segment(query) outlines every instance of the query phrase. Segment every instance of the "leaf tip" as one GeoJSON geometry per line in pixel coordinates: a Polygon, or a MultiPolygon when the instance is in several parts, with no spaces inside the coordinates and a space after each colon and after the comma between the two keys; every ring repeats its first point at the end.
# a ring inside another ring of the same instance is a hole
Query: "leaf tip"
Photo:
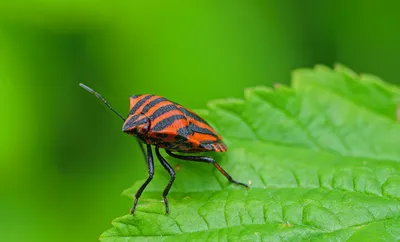
{"type": "Polygon", "coordinates": [[[340,63],[336,63],[335,62],[334,67],[335,72],[341,73],[346,75],[354,79],[357,78],[358,78],[358,74],[351,69],[344,65],[340,63]]]}
{"type": "Polygon", "coordinates": [[[257,86],[253,87],[249,87],[244,90],[244,95],[246,99],[248,99],[255,94],[260,93],[272,92],[273,90],[270,88],[263,86],[257,86]]]}
{"type": "Polygon", "coordinates": [[[330,71],[333,70],[329,67],[325,65],[321,64],[317,64],[314,66],[314,70],[317,71],[330,71]]]}
{"type": "Polygon", "coordinates": [[[128,188],[124,190],[123,190],[121,194],[122,197],[122,195],[125,196],[129,197],[134,198],[134,195],[132,193],[132,188],[128,188]]]}
{"type": "Polygon", "coordinates": [[[313,71],[309,68],[308,68],[302,67],[304,68],[298,68],[291,71],[291,77],[292,87],[300,78],[301,80],[302,75],[304,75],[304,74],[312,72],[313,71]]]}

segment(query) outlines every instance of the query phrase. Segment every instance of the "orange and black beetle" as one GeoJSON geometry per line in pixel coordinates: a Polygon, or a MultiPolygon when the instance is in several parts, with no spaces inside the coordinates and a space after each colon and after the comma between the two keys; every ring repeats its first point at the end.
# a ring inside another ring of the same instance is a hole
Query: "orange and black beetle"
{"type": "Polygon", "coordinates": [[[166,213],[169,213],[168,201],[166,197],[175,179],[175,173],[173,169],[161,155],[159,151],[161,147],[171,156],[179,159],[200,162],[211,163],[232,183],[248,187],[248,185],[235,180],[220,166],[211,157],[197,156],[182,156],[171,152],[182,152],[187,153],[212,151],[217,152],[225,152],[227,148],[222,139],[210,125],[203,119],[193,112],[178,104],[160,96],[148,94],[130,96],[130,112],[126,119],[108,104],[108,103],[101,95],[85,85],[81,83],[81,87],[93,94],[101,100],[124,121],[122,131],[130,135],[137,137],[138,142],[147,162],[149,175],[147,179],[141,187],[137,191],[131,213],[134,213],[137,203],[143,191],[152,179],[154,174],[154,166],[152,149],[151,145],[155,145],[155,151],[156,155],[163,167],[167,170],[171,177],[169,182],[162,194],[166,209],[166,213]],[[146,144],[147,150],[147,155],[143,147],[142,143],[146,144]]]}

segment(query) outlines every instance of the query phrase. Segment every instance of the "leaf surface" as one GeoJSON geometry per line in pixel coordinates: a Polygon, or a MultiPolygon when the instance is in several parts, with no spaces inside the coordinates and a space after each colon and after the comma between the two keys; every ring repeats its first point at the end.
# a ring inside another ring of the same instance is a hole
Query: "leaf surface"
{"type": "MultiPolygon", "coordinates": [[[[251,183],[251,188],[247,190],[231,184],[211,165],[176,160],[163,153],[177,172],[176,180],[169,194],[170,214],[165,216],[161,195],[170,177],[161,165],[157,165],[155,177],[141,197],[135,215],[126,215],[112,221],[113,227],[101,235],[100,241],[174,241],[178,240],[207,241],[392,241],[400,240],[400,124],[397,117],[400,100],[400,89],[370,75],[358,75],[345,67],[339,65],[333,70],[320,65],[313,69],[303,69],[294,71],[291,88],[277,84],[273,90],[262,86],[245,90],[245,99],[230,99],[211,102],[208,109],[198,111],[224,138],[229,148],[225,154],[211,154],[223,168],[238,180],[251,183]]],[[[123,193],[132,197],[143,181],[139,181],[123,193]]]]}

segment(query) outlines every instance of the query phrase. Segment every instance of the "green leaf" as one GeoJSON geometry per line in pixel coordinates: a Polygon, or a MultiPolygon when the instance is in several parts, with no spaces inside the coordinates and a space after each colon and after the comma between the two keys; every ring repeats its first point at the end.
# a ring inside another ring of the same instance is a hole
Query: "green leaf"
{"type": "MultiPolygon", "coordinates": [[[[169,195],[170,215],[165,215],[161,195],[169,177],[159,164],[156,170],[155,177],[140,199],[135,215],[126,215],[112,221],[113,227],[101,235],[100,241],[303,241],[400,241],[400,124],[398,120],[400,97],[400,89],[390,85],[371,75],[359,76],[345,67],[338,65],[334,70],[321,66],[312,69],[302,69],[294,72],[291,88],[277,84],[274,89],[259,87],[246,89],[244,100],[234,99],[211,102],[208,109],[199,112],[224,138],[229,148],[225,154],[211,154],[235,179],[251,183],[251,188],[247,190],[231,184],[211,165],[179,161],[165,155],[177,172],[176,180],[169,195]]],[[[124,191],[124,195],[133,196],[143,181],[124,191]]]]}

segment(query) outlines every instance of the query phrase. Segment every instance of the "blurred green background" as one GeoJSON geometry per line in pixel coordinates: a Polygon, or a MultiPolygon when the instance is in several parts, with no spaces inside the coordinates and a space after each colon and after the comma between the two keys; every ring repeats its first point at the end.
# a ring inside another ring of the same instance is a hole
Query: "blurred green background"
{"type": "Polygon", "coordinates": [[[67,1],[32,0],[28,1],[0,1],[0,100],[2,109],[0,123],[0,215],[1,241],[96,241],[98,236],[109,227],[113,218],[128,213],[132,200],[121,196],[121,192],[135,181],[146,177],[146,168],[135,141],[121,132],[122,122],[94,97],[79,87],[81,81],[99,91],[120,113],[128,114],[129,94],[150,93],[162,95],[193,109],[204,108],[207,100],[230,97],[242,97],[243,88],[258,85],[271,85],[276,82],[289,83],[291,70],[301,67],[310,67],[319,63],[331,66],[338,61],[359,72],[373,73],[390,82],[398,83],[398,59],[400,55],[399,6],[382,1],[278,1],[102,1],[83,0],[67,1]]]}

